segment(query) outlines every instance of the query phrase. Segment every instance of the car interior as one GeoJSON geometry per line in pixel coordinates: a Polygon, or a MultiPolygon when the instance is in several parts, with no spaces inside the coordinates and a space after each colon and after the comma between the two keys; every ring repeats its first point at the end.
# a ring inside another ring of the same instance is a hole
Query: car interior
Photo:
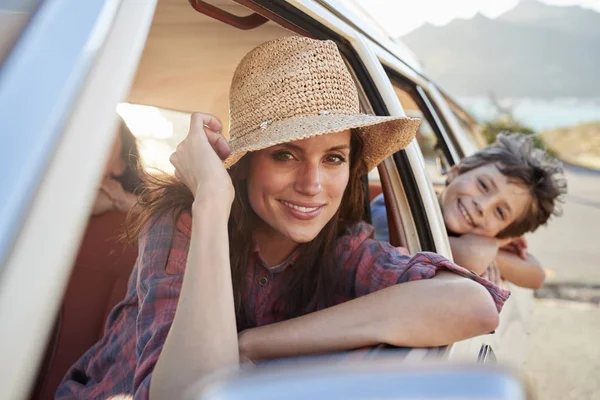
{"type": "MultiPolygon", "coordinates": [[[[239,61],[249,50],[266,41],[286,35],[299,34],[281,25],[277,17],[269,20],[232,1],[191,1],[162,0],[158,4],[141,59],[126,104],[120,105],[121,114],[134,133],[139,135],[143,160],[167,159],[174,146],[186,133],[185,122],[191,112],[200,111],[216,115],[223,123],[223,133],[227,132],[228,89],[233,72],[239,61]],[[148,137],[164,147],[145,146],[144,135],[148,135],[148,124],[139,124],[139,120],[148,117],[148,112],[161,116],[166,122],[167,130],[148,137]]],[[[52,399],[58,385],[70,366],[89,348],[101,338],[108,313],[125,296],[128,280],[137,256],[137,249],[121,240],[126,213],[110,212],[89,218],[63,299],[30,399],[52,399]]],[[[387,159],[364,181],[369,195],[365,204],[366,218],[369,223],[369,201],[384,192],[390,228],[390,241],[393,245],[407,247],[412,253],[421,249],[411,208],[399,170],[393,160],[387,159]]],[[[348,62],[349,69],[355,76],[364,112],[374,113],[352,64],[348,62]]],[[[340,46],[345,57],[352,56],[345,47],[340,46]]],[[[146,162],[148,168],[163,166],[146,162]]],[[[408,97],[398,91],[401,100],[408,97]]]]}

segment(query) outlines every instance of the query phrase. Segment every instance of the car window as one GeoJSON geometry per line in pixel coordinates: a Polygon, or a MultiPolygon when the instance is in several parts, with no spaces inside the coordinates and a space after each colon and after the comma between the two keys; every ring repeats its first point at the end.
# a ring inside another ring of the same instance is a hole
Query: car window
{"type": "Polygon", "coordinates": [[[474,144],[476,148],[484,148],[487,144],[479,128],[476,120],[458,105],[455,101],[445,94],[443,94],[444,99],[446,100],[454,116],[459,122],[463,130],[466,134],[470,141],[474,144]]]}
{"type": "Polygon", "coordinates": [[[178,143],[182,141],[189,129],[190,113],[159,108],[158,107],[127,103],[122,103],[117,106],[117,112],[123,119],[137,140],[139,149],[142,166],[146,169],[157,170],[172,174],[175,170],[169,161],[170,155],[174,152],[178,143]]]}
{"type": "Polygon", "coordinates": [[[0,66],[24,30],[35,11],[43,0],[5,0],[0,3],[0,27],[2,27],[2,35],[0,35],[0,66]]]}
{"type": "Polygon", "coordinates": [[[421,124],[417,133],[416,139],[424,158],[426,170],[430,179],[434,184],[443,183],[445,180],[445,169],[452,164],[446,155],[443,154],[441,143],[433,128],[426,111],[423,106],[418,103],[417,98],[417,93],[409,87],[404,87],[394,82],[394,90],[403,108],[408,116],[420,118],[421,124]]]}

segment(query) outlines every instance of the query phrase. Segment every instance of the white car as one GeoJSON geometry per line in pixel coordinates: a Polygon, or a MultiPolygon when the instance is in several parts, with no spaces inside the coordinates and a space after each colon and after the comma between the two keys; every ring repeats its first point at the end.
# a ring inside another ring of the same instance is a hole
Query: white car
{"type": "MultiPolygon", "coordinates": [[[[359,88],[363,112],[379,115],[420,115],[424,120],[419,138],[402,151],[385,160],[365,183],[371,198],[383,191],[389,214],[390,242],[414,252],[431,251],[452,258],[434,186],[443,180],[441,172],[481,146],[469,116],[431,81],[408,49],[385,36],[371,22],[339,1],[279,0],[200,1],[196,0],[31,0],[0,3],[0,137],[0,183],[0,399],[50,398],[67,367],[101,336],[106,312],[125,295],[124,283],[133,264],[128,258],[110,259],[106,246],[95,248],[94,259],[114,264],[91,275],[76,276],[90,211],[116,128],[116,107],[142,141],[143,158],[151,165],[166,166],[170,150],[185,133],[187,115],[195,110],[214,114],[226,124],[228,88],[235,67],[246,52],[266,41],[285,35],[302,35],[336,41],[359,88]],[[158,115],[166,128],[158,130],[149,120],[158,115]]],[[[496,333],[435,349],[403,349],[394,356],[413,361],[432,356],[483,363],[505,361],[518,364],[524,342],[530,292],[515,290],[504,308],[496,333]]],[[[492,398],[524,398],[520,381],[509,374],[476,369],[442,370],[449,378],[440,382],[466,383],[489,379],[493,394],[472,387],[469,393],[492,398]]],[[[386,377],[411,381],[415,369],[399,368],[386,377]]],[[[329,370],[333,387],[343,388],[344,371],[329,370]]],[[[421,387],[422,392],[396,391],[390,386],[390,399],[415,393],[438,398],[421,387]]],[[[360,366],[358,376],[375,378],[378,366],[360,366]]],[[[455,385],[449,383],[444,393],[459,396],[466,386],[455,385]]],[[[231,388],[239,388],[240,381],[220,383],[229,397],[231,388]]],[[[423,383],[435,375],[435,371],[421,370],[423,383]]],[[[295,379],[304,378],[309,385],[314,376],[299,372],[295,379]]],[[[256,387],[246,387],[247,398],[255,398],[256,387]]],[[[350,398],[334,390],[327,398],[350,398]]],[[[264,375],[261,382],[268,384],[270,375],[264,375]]],[[[367,392],[356,398],[370,398],[367,392]]]]}

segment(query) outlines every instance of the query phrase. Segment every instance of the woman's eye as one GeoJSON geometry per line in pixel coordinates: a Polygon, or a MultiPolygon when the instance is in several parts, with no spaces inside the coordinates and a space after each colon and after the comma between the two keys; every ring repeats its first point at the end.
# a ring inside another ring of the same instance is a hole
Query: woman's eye
{"type": "Polygon", "coordinates": [[[486,184],[480,179],[478,179],[479,184],[481,188],[485,191],[487,191],[488,188],[486,184]]]}
{"type": "Polygon", "coordinates": [[[281,151],[279,152],[273,153],[272,157],[276,160],[279,161],[288,161],[294,159],[293,155],[289,152],[285,151],[281,151]]]}
{"type": "Polygon", "coordinates": [[[327,162],[331,163],[335,165],[339,165],[346,162],[346,160],[343,156],[335,154],[336,155],[330,155],[326,157],[327,162]]]}

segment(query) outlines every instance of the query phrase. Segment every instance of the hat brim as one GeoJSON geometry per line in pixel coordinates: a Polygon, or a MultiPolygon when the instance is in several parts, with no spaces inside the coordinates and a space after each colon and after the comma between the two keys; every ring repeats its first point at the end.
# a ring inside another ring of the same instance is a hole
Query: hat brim
{"type": "Polygon", "coordinates": [[[249,152],[260,150],[276,145],[342,131],[349,129],[356,129],[363,136],[364,146],[363,156],[368,172],[390,155],[406,147],[415,136],[420,124],[420,119],[408,117],[385,117],[366,115],[352,115],[330,114],[331,115],[298,116],[270,123],[230,142],[232,153],[224,162],[225,167],[229,168],[249,152]]]}

